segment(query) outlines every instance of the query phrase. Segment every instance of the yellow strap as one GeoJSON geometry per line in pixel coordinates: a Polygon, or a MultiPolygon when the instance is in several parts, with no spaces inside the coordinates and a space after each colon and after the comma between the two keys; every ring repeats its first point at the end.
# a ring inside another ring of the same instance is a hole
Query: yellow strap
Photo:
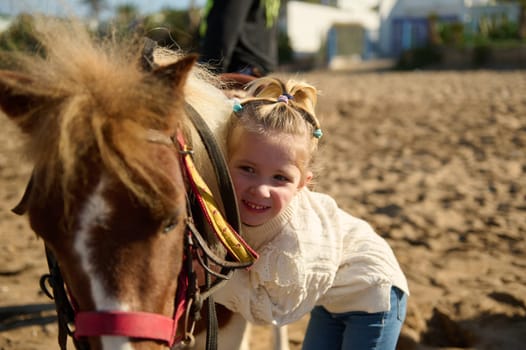
{"type": "Polygon", "coordinates": [[[227,222],[218,208],[217,204],[209,188],[198,172],[196,168],[186,145],[182,145],[183,151],[183,157],[189,177],[195,190],[198,191],[197,196],[201,206],[208,220],[217,236],[230,253],[240,262],[247,263],[252,263],[257,260],[258,255],[227,222]]]}

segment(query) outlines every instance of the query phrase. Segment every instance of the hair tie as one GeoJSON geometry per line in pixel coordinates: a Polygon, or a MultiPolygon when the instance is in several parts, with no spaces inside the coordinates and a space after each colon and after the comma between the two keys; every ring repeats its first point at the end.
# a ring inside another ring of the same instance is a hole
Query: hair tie
{"type": "Polygon", "coordinates": [[[243,108],[239,99],[235,98],[232,99],[233,105],[233,110],[234,112],[238,112],[242,110],[243,108]]]}
{"type": "Polygon", "coordinates": [[[283,102],[287,104],[288,104],[288,101],[293,99],[294,97],[291,95],[287,93],[281,95],[277,98],[277,102],[283,102]]]}
{"type": "Polygon", "coordinates": [[[321,129],[320,128],[316,128],[318,129],[314,130],[313,135],[315,138],[320,139],[323,135],[323,133],[321,129]]]}

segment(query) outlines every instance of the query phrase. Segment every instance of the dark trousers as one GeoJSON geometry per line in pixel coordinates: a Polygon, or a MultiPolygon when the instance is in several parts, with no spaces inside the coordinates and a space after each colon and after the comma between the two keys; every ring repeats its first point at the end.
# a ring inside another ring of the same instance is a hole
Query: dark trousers
{"type": "Polygon", "coordinates": [[[271,28],[267,27],[265,9],[261,0],[215,0],[206,18],[207,24],[206,32],[202,42],[201,55],[200,61],[211,65],[218,73],[229,72],[239,72],[249,69],[257,70],[262,76],[276,69],[277,63],[277,28],[275,23],[271,28]]]}

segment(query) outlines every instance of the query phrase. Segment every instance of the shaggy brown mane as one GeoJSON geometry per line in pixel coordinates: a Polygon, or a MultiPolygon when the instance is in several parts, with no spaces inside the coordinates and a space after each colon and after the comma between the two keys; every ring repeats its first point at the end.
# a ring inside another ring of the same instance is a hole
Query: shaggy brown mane
{"type": "Polygon", "coordinates": [[[121,40],[112,39],[98,40],[92,37],[81,22],[37,19],[35,23],[35,32],[45,52],[45,57],[35,54],[17,54],[16,60],[18,68],[32,78],[32,83],[24,89],[36,92],[50,101],[46,107],[32,110],[25,118],[35,118],[39,129],[32,135],[27,151],[36,164],[36,169],[46,176],[44,192],[52,191],[51,185],[59,180],[66,195],[74,184],[81,183],[90,170],[81,166],[82,161],[102,162],[107,169],[114,174],[141,200],[152,206],[160,200],[173,201],[165,194],[175,191],[166,191],[166,186],[170,184],[170,176],[160,167],[153,164],[143,145],[147,142],[146,131],[150,129],[173,131],[181,121],[182,117],[174,112],[181,111],[182,91],[178,96],[166,85],[140,69],[139,62],[142,46],[142,41],[128,38],[121,40]],[[93,154],[98,154],[99,159],[93,159],[93,154]]]}

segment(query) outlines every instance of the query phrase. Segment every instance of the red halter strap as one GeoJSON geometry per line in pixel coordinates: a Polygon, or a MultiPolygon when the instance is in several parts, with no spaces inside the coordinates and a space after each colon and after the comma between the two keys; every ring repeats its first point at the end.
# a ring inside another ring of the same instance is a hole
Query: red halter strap
{"type": "Polygon", "coordinates": [[[121,336],[133,338],[144,339],[158,340],[166,342],[170,348],[177,342],[183,340],[184,335],[180,336],[176,338],[177,326],[179,321],[184,314],[187,304],[186,298],[185,298],[188,286],[188,281],[183,271],[179,278],[179,285],[176,300],[176,309],[172,318],[159,314],[144,312],[110,311],[99,311],[75,312],[75,330],[74,335],[77,340],[82,337],[95,336],[121,336]]]}
{"type": "Polygon", "coordinates": [[[174,319],[162,315],[142,312],[101,311],[95,311],[93,312],[80,312],[76,315],[75,322],[76,328],[75,337],[108,335],[113,336],[123,336],[133,338],[143,338],[165,341],[170,346],[174,343],[176,326],[174,319]]]}

